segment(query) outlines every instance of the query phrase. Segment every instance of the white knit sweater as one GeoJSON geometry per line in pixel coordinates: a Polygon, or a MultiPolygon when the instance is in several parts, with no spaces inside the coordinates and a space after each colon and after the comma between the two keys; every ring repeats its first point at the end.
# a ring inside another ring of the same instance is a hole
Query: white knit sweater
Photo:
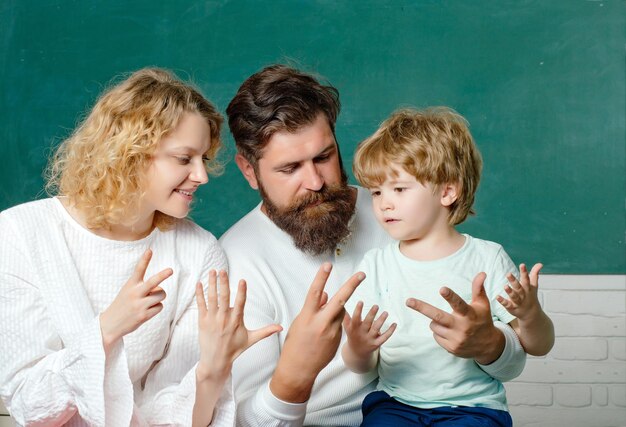
{"type": "MultiPolygon", "coordinates": [[[[20,205],[0,213],[0,368],[0,394],[11,414],[19,425],[122,426],[135,425],[190,425],[195,395],[195,367],[199,354],[197,335],[197,312],[194,296],[195,283],[200,279],[206,284],[207,270],[226,268],[225,257],[211,234],[188,220],[178,221],[174,229],[163,233],[156,228],[147,238],[136,241],[114,241],[97,236],[84,228],[71,218],[58,199],[52,198],[20,205]],[[105,360],[98,314],[108,307],[131,274],[139,259],[149,246],[154,253],[146,278],[169,266],[175,273],[161,285],[167,294],[162,312],[122,339],[105,360]]],[[[233,426],[235,409],[229,381],[220,399],[212,425],[233,426]]]]}
{"type": "Polygon", "coordinates": [[[283,332],[258,343],[238,358],[233,369],[233,378],[238,409],[237,426],[282,426],[303,424],[321,426],[357,426],[361,421],[360,406],[365,395],[374,389],[376,374],[358,375],[346,369],[338,351],[333,361],[318,375],[310,400],[304,404],[290,404],[276,399],[269,390],[268,384],[276,365],[289,327],[301,308],[310,284],[322,263],[329,261],[334,265],[325,289],[331,298],[343,283],[354,273],[365,252],[372,248],[383,246],[392,241],[373,217],[370,194],[359,187],[356,210],[350,224],[351,234],[347,241],[339,245],[335,251],[321,256],[310,256],[300,251],[293,245],[291,237],[281,230],[257,207],[230,229],[220,240],[228,258],[231,284],[236,284],[242,277],[248,282],[248,301],[246,307],[245,319],[247,328],[256,328],[272,323],[283,324],[283,332]]]}

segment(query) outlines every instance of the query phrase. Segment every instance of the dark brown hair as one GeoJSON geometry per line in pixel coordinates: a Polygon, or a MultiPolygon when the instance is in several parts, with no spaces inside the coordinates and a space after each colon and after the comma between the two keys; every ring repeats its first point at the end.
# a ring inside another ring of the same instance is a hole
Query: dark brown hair
{"type": "Polygon", "coordinates": [[[228,123],[238,150],[255,168],[263,149],[273,134],[280,131],[295,132],[307,125],[312,124],[320,113],[324,113],[334,134],[335,123],[340,110],[339,92],[332,86],[322,84],[313,76],[284,65],[271,65],[249,77],[241,86],[227,108],[228,123]]]}

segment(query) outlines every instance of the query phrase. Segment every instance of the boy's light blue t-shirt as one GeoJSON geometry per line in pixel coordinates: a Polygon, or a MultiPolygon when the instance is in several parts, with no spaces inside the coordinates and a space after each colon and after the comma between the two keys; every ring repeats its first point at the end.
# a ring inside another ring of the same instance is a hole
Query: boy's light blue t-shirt
{"type": "Polygon", "coordinates": [[[405,301],[412,296],[448,312],[452,311],[448,303],[440,296],[439,291],[442,286],[447,286],[469,303],[472,296],[472,281],[479,272],[486,272],[485,290],[490,301],[493,319],[508,323],[515,319],[494,298],[501,293],[508,282],[505,275],[511,272],[518,277],[517,269],[500,244],[465,236],[465,244],[452,255],[438,260],[422,262],[409,259],[401,253],[398,241],[380,249],[373,249],[366,254],[359,268],[366,273],[366,278],[350,299],[346,307],[351,315],[358,300],[364,301],[363,317],[373,304],[380,305],[379,313],[386,311],[390,314],[384,329],[393,322],[398,324],[396,331],[381,348],[378,370],[380,378],[378,388],[401,402],[415,407],[426,408],[450,406],[486,407],[499,410],[508,410],[504,388],[501,382],[488,375],[471,359],[465,359],[454,356],[438,345],[429,327],[430,319],[406,306],[405,301]]]}

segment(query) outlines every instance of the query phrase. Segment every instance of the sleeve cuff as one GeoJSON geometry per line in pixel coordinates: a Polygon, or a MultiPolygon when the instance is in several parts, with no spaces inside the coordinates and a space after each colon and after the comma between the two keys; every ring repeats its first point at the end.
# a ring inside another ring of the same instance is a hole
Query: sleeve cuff
{"type": "Polygon", "coordinates": [[[304,421],[306,413],[307,402],[297,403],[286,402],[279,399],[274,396],[271,391],[268,382],[257,396],[257,402],[258,406],[264,409],[271,417],[282,420],[289,421],[304,421]]]}
{"type": "Polygon", "coordinates": [[[512,380],[521,374],[524,368],[526,360],[526,355],[516,334],[510,326],[501,322],[494,322],[494,325],[502,332],[505,339],[505,346],[503,352],[497,360],[488,365],[484,365],[477,363],[481,369],[494,378],[503,382],[512,380]]]}

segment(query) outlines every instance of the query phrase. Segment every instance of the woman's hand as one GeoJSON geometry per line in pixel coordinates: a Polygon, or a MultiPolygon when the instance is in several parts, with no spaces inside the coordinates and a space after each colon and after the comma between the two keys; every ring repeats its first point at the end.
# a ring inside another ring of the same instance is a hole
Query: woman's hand
{"type": "Polygon", "coordinates": [[[167,295],[159,286],[162,282],[173,274],[172,269],[167,268],[152,276],[147,280],[143,280],[153,252],[148,249],[142,256],[131,277],[125,284],[109,307],[100,314],[100,325],[105,353],[122,337],[133,331],[160,312],[163,307],[162,302],[167,295]]]}
{"type": "Polygon", "coordinates": [[[228,276],[225,271],[219,271],[219,297],[218,295],[217,274],[214,269],[209,272],[207,299],[206,303],[202,285],[198,283],[196,289],[196,297],[198,308],[200,359],[196,372],[198,381],[209,379],[225,380],[230,373],[233,362],[241,353],[262,339],[282,330],[280,325],[269,325],[259,329],[251,331],[245,327],[243,319],[244,308],[246,300],[246,283],[243,279],[239,281],[234,307],[230,307],[230,292],[228,276]]]}

